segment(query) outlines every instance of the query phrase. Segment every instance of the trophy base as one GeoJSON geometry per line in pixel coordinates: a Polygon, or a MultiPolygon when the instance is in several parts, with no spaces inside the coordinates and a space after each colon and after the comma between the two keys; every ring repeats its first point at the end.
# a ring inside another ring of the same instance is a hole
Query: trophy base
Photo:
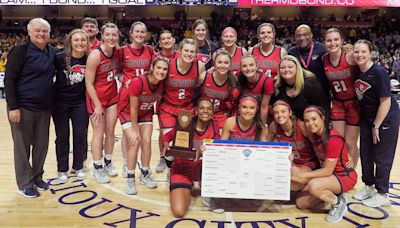
{"type": "Polygon", "coordinates": [[[195,159],[196,157],[196,152],[191,150],[187,150],[172,148],[174,149],[171,149],[167,150],[165,156],[173,156],[177,158],[195,159]]]}

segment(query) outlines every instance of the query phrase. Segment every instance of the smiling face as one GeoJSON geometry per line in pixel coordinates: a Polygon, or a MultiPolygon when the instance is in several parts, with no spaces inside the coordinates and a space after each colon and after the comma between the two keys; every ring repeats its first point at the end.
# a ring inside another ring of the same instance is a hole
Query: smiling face
{"type": "Polygon", "coordinates": [[[304,115],[304,121],[305,125],[310,132],[317,135],[321,136],[324,128],[324,118],[316,111],[311,111],[309,112],[305,112],[304,115]]]}
{"type": "Polygon", "coordinates": [[[139,45],[143,45],[146,39],[147,31],[147,27],[143,24],[139,23],[139,24],[134,25],[132,29],[131,30],[130,34],[132,41],[139,45]]]}
{"type": "Polygon", "coordinates": [[[223,33],[223,35],[221,37],[222,42],[224,47],[230,47],[234,46],[237,40],[237,37],[235,33],[230,31],[223,33]]]}
{"type": "Polygon", "coordinates": [[[194,61],[196,57],[196,53],[197,49],[196,45],[187,43],[183,43],[182,47],[180,51],[181,51],[181,57],[180,55],[181,60],[182,60],[187,63],[192,63],[194,61]]]}
{"type": "Polygon", "coordinates": [[[339,52],[343,45],[343,40],[341,34],[338,32],[330,32],[326,34],[324,43],[329,53],[334,53],[339,52]]]}
{"type": "Polygon", "coordinates": [[[310,47],[312,40],[312,33],[310,28],[306,27],[301,27],[295,30],[295,39],[297,46],[301,48],[302,49],[307,49],[310,47]]]}
{"type": "Polygon", "coordinates": [[[291,85],[294,84],[294,83],[296,79],[296,74],[297,68],[295,62],[287,60],[282,60],[279,67],[280,76],[289,84],[291,85]]]}
{"type": "Polygon", "coordinates": [[[207,29],[205,25],[203,24],[199,24],[195,27],[194,32],[194,38],[198,41],[205,41],[207,37],[207,29]]]}
{"type": "Polygon", "coordinates": [[[246,99],[246,100],[240,102],[239,109],[239,113],[241,117],[242,118],[247,121],[249,121],[253,120],[256,115],[257,111],[257,106],[256,102],[251,101],[246,99]]]}
{"type": "Polygon", "coordinates": [[[354,47],[353,56],[355,61],[357,65],[364,65],[370,61],[371,61],[372,57],[370,48],[369,47],[366,43],[356,43],[354,47]]]}
{"type": "Polygon", "coordinates": [[[34,23],[29,27],[28,32],[31,42],[40,48],[43,48],[49,43],[50,39],[50,28],[45,24],[39,22],[35,22],[37,23],[34,23]]]}
{"type": "Polygon", "coordinates": [[[82,26],[82,28],[81,29],[85,31],[88,35],[90,39],[95,38],[97,35],[99,31],[98,27],[94,24],[89,22],[85,22],[82,26]]]}
{"type": "Polygon", "coordinates": [[[283,125],[287,123],[291,120],[292,111],[290,110],[288,106],[279,104],[273,107],[273,113],[275,122],[280,125],[283,125]]]}
{"type": "Polygon", "coordinates": [[[218,54],[214,62],[214,67],[217,72],[221,75],[224,75],[228,73],[230,65],[231,60],[228,54],[218,54]]]}
{"type": "Polygon", "coordinates": [[[151,67],[152,72],[152,76],[156,78],[158,81],[162,81],[163,80],[167,77],[169,69],[169,67],[168,63],[164,60],[157,60],[154,64],[153,63],[151,67]]]}
{"type": "Polygon", "coordinates": [[[89,46],[89,41],[86,34],[82,32],[77,32],[71,36],[71,41],[70,39],[72,49],[72,53],[83,53],[87,51],[89,46]]]}
{"type": "Polygon", "coordinates": [[[257,72],[258,68],[257,63],[254,57],[246,57],[241,59],[240,64],[242,74],[247,78],[252,78],[257,76],[257,72]]]}
{"type": "Polygon", "coordinates": [[[105,27],[101,35],[102,35],[103,44],[104,44],[110,47],[111,48],[115,47],[118,42],[119,38],[119,33],[118,28],[114,27],[105,27]]]}
{"type": "Polygon", "coordinates": [[[160,37],[159,43],[161,48],[164,49],[168,49],[168,50],[172,49],[174,44],[175,44],[175,39],[172,35],[171,33],[165,32],[161,34],[160,37]]]}
{"type": "Polygon", "coordinates": [[[201,101],[200,101],[196,109],[196,111],[198,118],[199,119],[204,122],[209,122],[213,115],[213,104],[208,100],[203,100],[201,101]]]}
{"type": "Polygon", "coordinates": [[[273,42],[275,38],[275,34],[271,26],[266,25],[259,28],[259,32],[258,36],[260,40],[263,44],[269,44],[273,43],[273,42]]]}

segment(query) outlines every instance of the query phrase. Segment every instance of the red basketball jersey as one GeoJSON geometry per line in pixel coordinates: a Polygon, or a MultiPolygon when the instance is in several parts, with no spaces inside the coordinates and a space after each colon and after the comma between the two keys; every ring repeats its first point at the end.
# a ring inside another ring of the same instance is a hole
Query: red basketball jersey
{"type": "Polygon", "coordinates": [[[132,45],[126,45],[121,48],[121,57],[122,67],[123,79],[123,83],[125,83],[129,80],[135,77],[138,77],[148,71],[149,71],[151,63],[154,57],[154,50],[152,46],[146,45],[139,49],[135,49],[130,46],[132,45]]]}
{"type": "Polygon", "coordinates": [[[148,77],[146,75],[142,75],[133,79],[132,80],[129,87],[129,93],[131,96],[135,96],[139,98],[138,111],[138,117],[150,114],[152,115],[154,112],[154,104],[161,95],[162,95],[163,91],[163,87],[164,87],[162,82],[159,82],[158,85],[154,85],[150,84],[148,77]]]}
{"type": "Polygon", "coordinates": [[[229,112],[229,110],[226,104],[226,103],[229,99],[229,86],[228,79],[221,85],[217,85],[214,79],[213,73],[207,73],[205,77],[204,81],[201,87],[201,97],[205,97],[212,101],[214,106],[214,115],[220,115],[229,112]]]}
{"type": "Polygon", "coordinates": [[[248,81],[247,87],[243,88],[243,94],[252,94],[258,97],[258,98],[261,102],[263,95],[271,95],[275,92],[274,91],[273,79],[264,74],[261,74],[260,72],[260,76],[257,82],[253,83],[249,83],[248,81]]]}
{"type": "Polygon", "coordinates": [[[345,172],[348,170],[345,165],[348,161],[348,149],[344,139],[336,130],[332,129],[330,132],[330,136],[327,143],[326,150],[323,147],[321,137],[314,134],[313,137],[312,144],[317,157],[320,163],[321,167],[323,167],[326,158],[333,158],[337,159],[337,162],[334,171],[335,174],[345,172]]]}
{"type": "Polygon", "coordinates": [[[252,55],[256,58],[258,67],[260,69],[269,77],[270,77],[274,78],[277,74],[279,69],[279,64],[281,60],[281,47],[274,45],[273,50],[268,56],[264,56],[260,49],[261,49],[261,45],[252,49],[252,55]]]}
{"type": "Polygon", "coordinates": [[[229,140],[233,140],[250,141],[255,141],[256,137],[256,125],[254,121],[248,130],[243,130],[241,129],[238,121],[239,121],[239,115],[237,115],[236,118],[235,124],[233,128],[230,133],[229,140]]]}
{"type": "Polygon", "coordinates": [[[342,100],[356,99],[355,86],[354,87],[355,79],[355,67],[348,64],[346,60],[346,52],[342,51],[338,66],[333,66],[330,61],[328,53],[322,57],[327,78],[331,87],[332,92],[335,99],[342,100]]]}
{"type": "Polygon", "coordinates": [[[107,57],[102,50],[101,47],[97,47],[100,52],[100,64],[97,66],[95,79],[94,86],[96,90],[97,94],[99,98],[106,97],[112,97],[116,96],[117,92],[117,84],[115,78],[116,73],[119,66],[119,60],[117,56],[115,48],[111,57],[107,57]]]}
{"type": "Polygon", "coordinates": [[[294,156],[294,163],[299,164],[305,164],[309,162],[313,162],[315,157],[312,147],[311,143],[303,134],[301,128],[301,121],[297,119],[296,124],[296,135],[293,135],[289,137],[285,135],[282,129],[278,123],[277,126],[275,137],[278,142],[287,142],[291,143],[294,156]]]}
{"type": "Polygon", "coordinates": [[[240,61],[243,55],[243,48],[241,47],[236,47],[236,49],[233,56],[231,56],[231,62],[230,69],[232,73],[236,76],[238,76],[240,72],[240,61]]]}
{"type": "Polygon", "coordinates": [[[172,51],[174,52],[170,55],[165,55],[160,51],[161,52],[157,52],[155,55],[155,57],[163,57],[169,59],[171,61],[173,59],[180,57],[180,52],[178,51],[172,51]]]}
{"type": "Polygon", "coordinates": [[[197,148],[202,145],[204,139],[218,139],[220,138],[219,134],[218,129],[215,124],[211,119],[204,131],[202,131],[202,132],[195,129],[194,128],[193,141],[193,148],[197,148]]]}
{"type": "Polygon", "coordinates": [[[172,60],[170,65],[169,74],[165,80],[165,93],[163,97],[163,102],[176,107],[184,107],[193,106],[193,100],[195,93],[195,88],[197,81],[199,77],[198,66],[198,62],[196,61],[193,62],[188,72],[184,75],[179,72],[177,65],[177,59],[172,60]]]}

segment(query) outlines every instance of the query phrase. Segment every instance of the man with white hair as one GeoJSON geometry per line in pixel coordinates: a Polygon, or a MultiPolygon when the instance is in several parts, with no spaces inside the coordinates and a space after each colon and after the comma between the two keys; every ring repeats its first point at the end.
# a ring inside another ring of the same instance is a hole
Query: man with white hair
{"type": "Polygon", "coordinates": [[[56,53],[56,49],[49,45],[50,33],[50,24],[45,20],[41,18],[34,18],[28,23],[27,27],[29,38],[26,44],[16,46],[9,52],[5,74],[5,90],[7,103],[8,115],[14,143],[14,158],[16,179],[20,194],[26,197],[33,198],[39,196],[38,190],[47,190],[49,186],[42,178],[44,172],[43,167],[47,155],[49,140],[49,127],[51,111],[51,101],[53,86],[53,78],[55,69],[54,60],[56,53]],[[32,166],[30,163],[29,158],[32,157],[32,166]]]}

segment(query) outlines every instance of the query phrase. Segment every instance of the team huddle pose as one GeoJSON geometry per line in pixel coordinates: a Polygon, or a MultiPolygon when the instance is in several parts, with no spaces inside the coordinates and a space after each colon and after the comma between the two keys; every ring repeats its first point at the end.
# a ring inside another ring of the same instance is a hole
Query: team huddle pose
{"type": "MultiPolygon", "coordinates": [[[[312,31],[308,25],[300,25],[295,32],[296,46],[287,50],[274,44],[275,28],[271,23],[263,23],[256,29],[260,43],[249,49],[237,46],[237,34],[234,28],[226,27],[221,34],[222,47],[217,50],[217,45],[210,41],[206,22],[201,19],[194,21],[192,28],[193,38],[186,38],[179,44],[179,50],[174,50],[175,38],[169,30],[163,30],[160,34],[159,51],[146,44],[147,26],[141,22],[134,22],[130,29],[130,43],[119,48],[119,29],[114,23],[106,23],[101,28],[101,42],[96,39],[97,21],[86,17],[82,22],[82,29],[75,29],[67,35],[65,51],[56,54],[53,69],[46,65],[47,73],[56,72],[52,113],[57,135],[56,145],[58,181],[65,184],[68,180],[69,122],[71,118],[73,129],[73,149],[74,157],[72,168],[80,180],[87,178],[83,170],[87,152],[87,128],[90,119],[93,130],[91,145],[93,165],[93,177],[100,183],[107,183],[118,174],[112,159],[115,138],[114,133],[117,117],[123,129],[121,148],[124,160],[122,176],[126,178],[125,194],[138,194],[135,183],[135,170],[138,163],[140,171],[140,182],[150,188],[158,187],[150,168],[153,115],[157,113],[160,130],[159,146],[161,159],[155,171],[163,172],[166,166],[170,168],[169,175],[171,211],[175,217],[184,217],[190,206],[193,183],[201,180],[203,139],[289,142],[292,146],[291,190],[295,193],[294,201],[299,209],[311,209],[324,202],[333,205],[325,220],[335,223],[342,219],[347,210],[347,199],[344,194],[356,185],[358,176],[355,169],[361,156],[362,180],[366,185],[352,197],[365,205],[374,207],[391,205],[388,195],[389,178],[396,148],[400,121],[399,108],[390,90],[389,77],[384,69],[371,61],[372,44],[368,41],[360,40],[355,43],[353,50],[344,49],[344,36],[338,28],[331,28],[325,31],[324,44],[312,40],[312,31]],[[174,138],[178,114],[181,109],[193,113],[193,149],[196,153],[196,159],[174,158],[165,154],[174,138]],[[360,137],[360,153],[356,143],[360,137]]],[[[9,117],[14,139],[14,150],[16,154],[29,153],[29,147],[21,147],[21,141],[29,133],[20,131],[19,124],[29,125],[22,120],[32,117],[32,101],[24,99],[31,91],[20,78],[33,80],[18,62],[25,50],[29,54],[32,50],[17,46],[10,52],[6,70],[6,91],[9,117]],[[22,86],[23,90],[16,90],[16,85],[22,86]]],[[[16,166],[17,183],[21,194],[27,197],[38,197],[32,185],[45,190],[46,184],[41,182],[43,164],[38,162],[39,166],[33,169],[33,182],[21,178],[23,166],[16,166]]],[[[31,41],[27,44],[43,49],[49,46],[34,35],[40,32],[47,41],[51,26],[43,19],[34,19],[27,25],[31,41]]],[[[16,156],[16,161],[26,162],[26,156],[16,156]]]]}

